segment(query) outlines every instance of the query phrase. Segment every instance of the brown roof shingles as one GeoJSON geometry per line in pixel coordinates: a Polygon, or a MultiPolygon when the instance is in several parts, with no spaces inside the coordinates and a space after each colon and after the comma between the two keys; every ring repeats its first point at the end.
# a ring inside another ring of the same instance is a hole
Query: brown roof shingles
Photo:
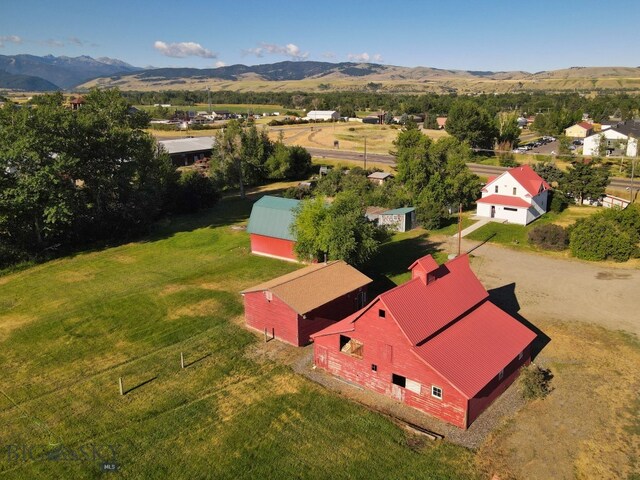
{"type": "Polygon", "coordinates": [[[325,263],[315,264],[268,281],[242,291],[241,294],[263,291],[270,291],[287,304],[301,316],[329,302],[346,294],[371,283],[371,279],[343,261],[338,260],[325,263]]]}

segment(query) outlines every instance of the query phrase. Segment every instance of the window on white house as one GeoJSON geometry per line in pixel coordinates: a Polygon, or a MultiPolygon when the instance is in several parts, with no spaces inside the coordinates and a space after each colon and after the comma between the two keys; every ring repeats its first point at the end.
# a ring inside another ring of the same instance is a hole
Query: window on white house
{"type": "Polygon", "coordinates": [[[498,380],[501,381],[503,379],[504,375],[504,369],[503,369],[499,372],[498,376],[498,380]]]}
{"type": "Polygon", "coordinates": [[[517,187],[513,187],[513,195],[516,195],[517,189],[517,187]]]}
{"type": "Polygon", "coordinates": [[[516,212],[518,211],[517,208],[506,207],[504,207],[503,206],[504,210],[508,211],[512,211],[516,212]]]}
{"type": "Polygon", "coordinates": [[[363,343],[359,341],[343,335],[340,335],[340,350],[341,352],[357,358],[363,358],[363,343]]]}
{"type": "Polygon", "coordinates": [[[442,399],[442,390],[441,388],[436,386],[432,386],[431,391],[431,395],[436,398],[438,399],[442,399]]]}
{"type": "Polygon", "coordinates": [[[494,189],[494,193],[498,193],[499,189],[499,187],[497,184],[494,189]]]}

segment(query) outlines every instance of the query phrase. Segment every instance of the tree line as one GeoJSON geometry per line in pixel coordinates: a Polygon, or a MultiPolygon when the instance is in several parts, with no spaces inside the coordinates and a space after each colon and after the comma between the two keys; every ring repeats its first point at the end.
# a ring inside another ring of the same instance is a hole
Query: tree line
{"type": "Polygon", "coordinates": [[[182,175],[172,166],[169,157],[160,150],[154,138],[144,131],[149,119],[145,113],[133,109],[117,90],[93,91],[85,96],[85,104],[76,112],[66,107],[61,92],[34,97],[31,108],[19,108],[9,103],[0,109],[0,267],[73,249],[97,241],[127,238],[147,231],[152,222],[164,214],[185,212],[212,205],[220,196],[212,180],[192,172],[182,175]]]}
{"type": "Polygon", "coordinates": [[[485,110],[494,117],[500,112],[514,112],[520,114],[550,114],[554,112],[588,113],[596,121],[606,120],[612,115],[624,120],[632,118],[640,113],[640,96],[623,93],[606,93],[595,96],[588,96],[577,93],[561,93],[551,94],[542,92],[528,93],[482,94],[471,96],[460,96],[454,93],[444,95],[432,93],[418,94],[404,94],[382,93],[373,91],[323,92],[257,92],[207,91],[124,92],[125,98],[133,104],[151,105],[158,104],[191,105],[207,103],[210,99],[213,104],[258,104],[277,105],[292,109],[316,109],[337,110],[344,116],[354,116],[356,111],[387,111],[394,115],[429,114],[433,116],[447,116],[455,103],[460,100],[466,100],[485,110]]]}

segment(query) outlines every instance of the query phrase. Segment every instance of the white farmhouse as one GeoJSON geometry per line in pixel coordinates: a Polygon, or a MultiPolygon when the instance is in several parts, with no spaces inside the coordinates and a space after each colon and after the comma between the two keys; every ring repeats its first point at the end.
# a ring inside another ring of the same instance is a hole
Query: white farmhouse
{"type": "Polygon", "coordinates": [[[598,156],[600,153],[600,145],[602,141],[606,142],[605,150],[607,155],[623,155],[636,157],[638,150],[638,135],[629,129],[625,129],[624,125],[617,127],[612,127],[584,138],[583,151],[583,155],[588,156],[598,156]]]}
{"type": "Polygon", "coordinates": [[[329,120],[339,120],[339,113],[336,111],[312,110],[307,113],[305,119],[312,120],[321,120],[325,121],[329,120]]]}
{"type": "Polygon", "coordinates": [[[496,177],[490,179],[482,191],[482,198],[477,201],[477,216],[504,220],[516,224],[526,225],[545,213],[548,207],[548,193],[551,186],[527,165],[523,165],[508,170],[496,177]]]}

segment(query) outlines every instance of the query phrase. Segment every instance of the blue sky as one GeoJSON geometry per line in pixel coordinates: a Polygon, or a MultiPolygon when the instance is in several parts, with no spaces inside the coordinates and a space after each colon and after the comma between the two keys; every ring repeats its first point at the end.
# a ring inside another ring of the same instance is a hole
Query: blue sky
{"type": "Polygon", "coordinates": [[[0,56],[22,53],[117,58],[138,66],[210,68],[218,65],[271,63],[284,60],[363,61],[405,66],[423,66],[472,70],[525,70],[531,72],[576,66],[640,66],[640,0],[606,2],[586,0],[501,0],[379,1],[375,0],[271,1],[158,0],[154,1],[120,0],[50,1],[2,0],[0,8],[0,56]]]}

